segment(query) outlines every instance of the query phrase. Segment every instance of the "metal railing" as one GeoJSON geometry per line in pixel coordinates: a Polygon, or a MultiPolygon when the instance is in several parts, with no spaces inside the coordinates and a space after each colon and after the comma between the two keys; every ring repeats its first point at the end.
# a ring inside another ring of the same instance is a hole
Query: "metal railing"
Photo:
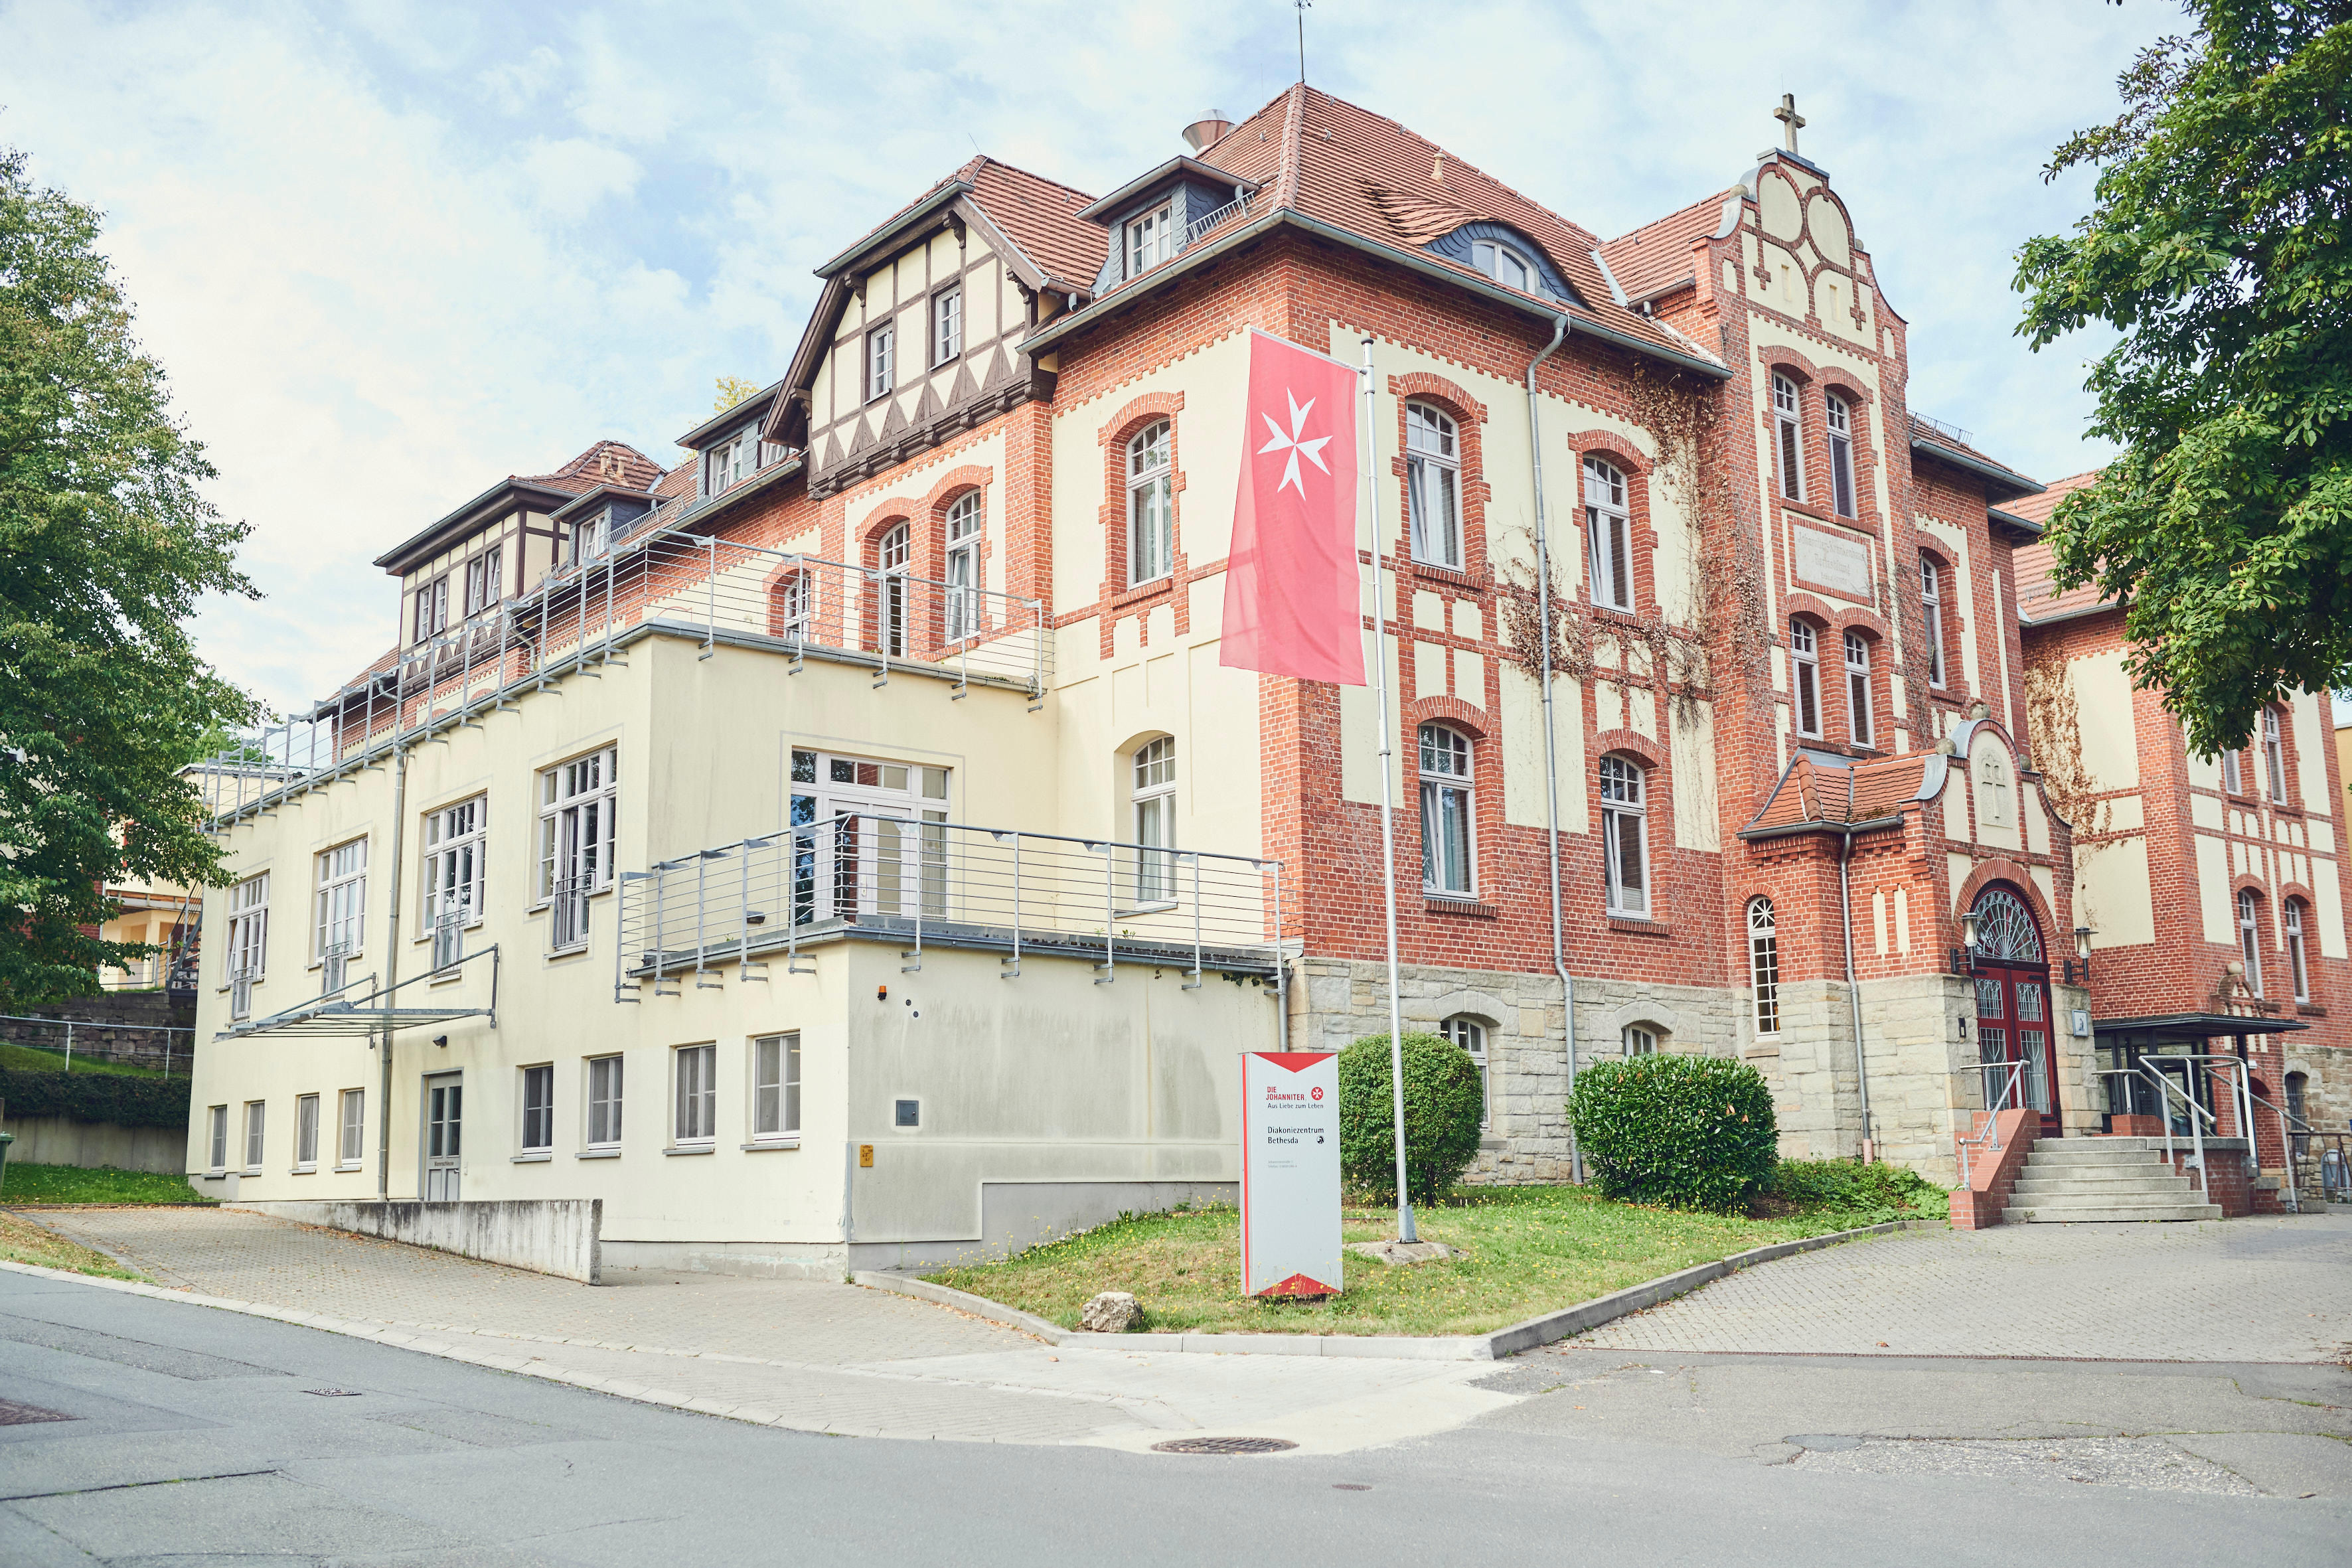
{"type": "MultiPolygon", "coordinates": [[[[2168,1165],[2174,1161],[2174,1133],[2168,1096],[2178,1095],[2189,1112],[2187,1119],[2201,1201],[2210,1204],[2211,1200],[2200,1117],[2218,1130],[2218,1122],[2212,1111],[2199,1103],[2183,1086],[2158,1068],[2150,1058],[2143,1058],[2131,1069],[2158,1089],[2159,1115],[2164,1124],[2165,1156],[2168,1165]]],[[[2178,1060],[2189,1058],[2174,1057],[2158,1059],[2178,1060]]]]}
{"type": "MultiPolygon", "coordinates": [[[[0,1025],[26,1024],[40,1026],[43,1032],[58,1031],[58,1046],[54,1048],[47,1039],[23,1039],[24,1031],[10,1029],[0,1032],[6,1043],[41,1051],[62,1048],[61,1070],[70,1072],[77,1053],[87,1061],[100,1061],[138,1066],[152,1062],[154,1050],[122,1049],[115,1037],[132,1035],[161,1035],[163,1038],[160,1068],[168,1078],[172,1073],[175,1054],[173,1036],[194,1034],[193,1027],[97,1019],[57,1018],[30,1016],[0,1015],[0,1025]],[[89,1031],[98,1031],[110,1043],[92,1045],[89,1031]],[[76,1028],[86,1031],[78,1043],[76,1028]]],[[[193,1040],[181,1047],[183,1073],[190,1069],[193,1058],[193,1040]]]]}
{"type": "Polygon", "coordinates": [[[185,771],[218,826],[269,808],[291,796],[368,765],[397,746],[464,725],[574,672],[596,678],[607,665],[622,664],[632,633],[655,626],[698,639],[707,658],[720,640],[783,653],[796,675],[809,656],[869,668],[880,687],[895,673],[917,672],[950,682],[959,698],[977,684],[1025,693],[1036,707],[1052,678],[1053,629],[1041,600],[672,530],[656,529],[601,556],[551,572],[535,589],[404,648],[388,667],[349,684],[304,716],[244,738],[185,771]]]}
{"type": "Polygon", "coordinates": [[[1250,199],[1244,195],[1188,223],[1175,246],[1175,254],[1181,254],[1198,242],[1202,237],[1234,216],[1247,213],[1250,199]]]}
{"type": "Polygon", "coordinates": [[[723,984],[719,966],[736,964],[740,979],[765,980],[766,959],[781,953],[795,973],[804,942],[846,930],[887,935],[900,942],[903,970],[919,971],[926,942],[998,950],[1005,978],[1018,977],[1024,955],[1045,953],[1093,959],[1098,984],[1114,982],[1120,962],[1184,969],[1193,989],[1209,971],[1273,978],[1286,996],[1279,939],[1283,919],[1281,862],[1155,846],[1063,837],[863,813],[847,814],[669,860],[619,877],[614,999],[635,1002],[648,982],[656,995],[677,994],[685,974],[704,989],[723,984]]]}
{"type": "Polygon", "coordinates": [[[1983,1154],[1998,1154],[2001,1149],[1998,1117],[2001,1110],[2025,1108],[2020,1074],[2029,1064],[2022,1060],[1976,1064],[1953,1070],[1953,1076],[1981,1076],[1986,1104],[1980,1108],[1959,1107],[1969,1118],[1967,1132],[1955,1134],[1960,1189],[1969,1187],[1973,1149],[1983,1154]]]}

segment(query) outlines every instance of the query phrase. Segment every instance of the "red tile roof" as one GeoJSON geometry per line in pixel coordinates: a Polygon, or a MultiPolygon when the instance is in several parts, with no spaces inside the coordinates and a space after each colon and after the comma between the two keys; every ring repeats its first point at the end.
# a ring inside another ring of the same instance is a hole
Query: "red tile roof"
{"type": "Polygon", "coordinates": [[[1089,294],[1107,256],[1108,231],[1100,225],[1075,216],[1094,200],[1089,195],[983,156],[968,163],[955,176],[973,184],[972,200],[1049,278],[1089,294]]]}
{"type": "MultiPolygon", "coordinates": [[[[2038,540],[2016,548],[2013,558],[2021,619],[2030,623],[2067,617],[2114,602],[2103,596],[2095,584],[2086,584],[2058,593],[2052,584],[2053,552],[2047,543],[2038,540]]],[[[2045,526],[2064,496],[2095,483],[2100,471],[2093,470],[2051,481],[2043,494],[2022,498],[2002,509],[2045,526]]]]}
{"type": "Polygon", "coordinates": [[[1801,752],[1786,768],[1771,796],[1742,832],[1814,826],[1843,826],[1895,816],[1914,803],[1934,753],[1916,753],[1857,763],[1849,767],[1817,761],[1811,754],[1801,752]]]}
{"type": "Polygon", "coordinates": [[[604,482],[646,491],[663,477],[662,468],[642,453],[625,443],[607,439],[597,442],[548,475],[512,476],[518,482],[582,493],[604,482]],[[611,457],[611,471],[606,471],[606,455],[611,457]]]}
{"type": "Polygon", "coordinates": [[[1738,186],[1705,197],[1601,247],[1601,254],[1630,300],[1637,300],[1655,295],[1694,276],[1693,243],[1712,237],[1720,226],[1724,201],[1743,194],[1738,186]]]}
{"type": "MultiPolygon", "coordinates": [[[[2038,484],[2000,460],[1987,454],[1915,413],[1909,416],[1910,435],[1913,441],[1941,448],[2014,477],[2028,489],[2038,488],[2038,484]]],[[[2002,510],[2027,515],[2019,508],[2003,501],[2002,510]]]]}

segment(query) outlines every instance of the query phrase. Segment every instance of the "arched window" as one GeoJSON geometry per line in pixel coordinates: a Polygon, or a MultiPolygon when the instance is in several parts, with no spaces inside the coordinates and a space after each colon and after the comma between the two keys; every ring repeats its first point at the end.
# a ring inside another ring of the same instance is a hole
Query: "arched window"
{"type": "Polygon", "coordinates": [[[1843,635],[1850,736],[1853,744],[1865,747],[1874,744],[1874,722],[1870,648],[1868,639],[1861,633],[1849,629],[1843,635]]]}
{"type": "Polygon", "coordinates": [[[1448,726],[1432,723],[1419,729],[1420,790],[1425,890],[1438,895],[1468,898],[1474,894],[1472,744],[1466,736],[1448,726]]]}
{"type": "Polygon", "coordinates": [[[1516,289],[1533,292],[1540,274],[1529,258],[1509,245],[1496,240],[1476,240],[1472,245],[1473,264],[1475,268],[1498,282],[1516,289]]]}
{"type": "Polygon", "coordinates": [[[1825,404],[1833,506],[1840,516],[1856,516],[1850,412],[1845,399],[1834,394],[1825,395],[1825,404]]]}
{"type": "Polygon", "coordinates": [[[1644,777],[1643,769],[1630,759],[1612,754],[1600,760],[1599,781],[1606,886],[1606,910],[1612,914],[1646,920],[1650,913],[1646,857],[1644,777]]]}
{"type": "Polygon", "coordinates": [[[1779,1033],[1777,932],[1774,907],[1768,897],[1752,898],[1747,908],[1749,955],[1757,1030],[1760,1036],[1779,1033]]]}
{"type": "Polygon", "coordinates": [[[1175,802],[1175,743],[1173,738],[1161,735],[1139,747],[1132,755],[1131,817],[1134,842],[1142,847],[1137,852],[1136,902],[1141,904],[1167,902],[1174,897],[1172,856],[1175,802]]]}
{"type": "Polygon", "coordinates": [[[2294,1001],[2307,1004],[2311,999],[2306,959],[2305,906],[2302,900],[2291,898],[2285,900],[2283,911],[2286,949],[2294,1001]]]}
{"type": "Polygon", "coordinates": [[[1624,1056],[1631,1057],[1655,1054],[1658,1047],[1657,1035],[1650,1026],[1639,1025],[1628,1025],[1622,1032],[1622,1040],[1624,1056]]]}
{"type": "Polygon", "coordinates": [[[2270,796],[2273,803],[2283,805],[2288,802],[2287,779],[2280,709],[2266,706],[2262,712],[2262,742],[2270,796]]]}
{"type": "Polygon", "coordinates": [[[805,642],[811,635],[812,593],[810,575],[804,572],[793,572],[782,578],[772,592],[772,634],[796,642],[805,642]]]}
{"type": "Polygon", "coordinates": [[[1491,1097],[1486,1026],[1479,1021],[1466,1016],[1458,1016],[1441,1022],[1438,1031],[1441,1037],[1459,1046],[1468,1054],[1478,1071],[1481,1086],[1481,1129],[1491,1125],[1491,1097]]]}
{"type": "Polygon", "coordinates": [[[977,635],[982,629],[980,558],[982,526],[982,491],[976,489],[966,491],[950,503],[946,515],[946,575],[949,587],[945,634],[952,641],[977,635]]]}
{"type": "Polygon", "coordinates": [[[1942,572],[1936,560],[1922,556],[1921,561],[1921,599],[1927,652],[1928,681],[1931,687],[1943,688],[1947,683],[1944,646],[1945,642],[1942,604],[1942,572]]]}
{"type": "Polygon", "coordinates": [[[1128,509],[1129,585],[1150,582],[1169,574],[1172,569],[1171,430],[1169,422],[1160,419],[1137,434],[1128,444],[1128,509]]]}
{"type": "Polygon", "coordinates": [[[909,535],[907,524],[901,521],[887,531],[878,542],[877,560],[881,579],[878,584],[877,640],[879,650],[887,656],[902,657],[907,654],[908,603],[909,535]]]}
{"type": "Polygon", "coordinates": [[[1798,618],[1790,624],[1795,724],[1799,735],[1819,739],[1822,734],[1817,633],[1811,624],[1798,618]]]}
{"type": "Polygon", "coordinates": [[[1801,501],[1804,498],[1801,405],[1796,384],[1784,375],[1775,374],[1771,380],[1780,494],[1786,499],[1801,501]]]}
{"type": "Polygon", "coordinates": [[[1583,464],[1586,516],[1591,563],[1591,595],[1595,604],[1627,611],[1633,609],[1629,524],[1624,476],[1614,467],[1598,457],[1587,457],[1583,464]]]}
{"type": "Polygon", "coordinates": [[[2256,996],[2263,994],[2260,958],[2260,900],[2251,889],[2240,890],[2237,899],[2238,924],[2245,982],[2256,996]]]}
{"type": "Polygon", "coordinates": [[[1464,566],[1460,503],[1458,431],[1454,420],[1438,408],[1425,402],[1411,401],[1405,407],[1407,484],[1412,558],[1457,571],[1464,566]]]}

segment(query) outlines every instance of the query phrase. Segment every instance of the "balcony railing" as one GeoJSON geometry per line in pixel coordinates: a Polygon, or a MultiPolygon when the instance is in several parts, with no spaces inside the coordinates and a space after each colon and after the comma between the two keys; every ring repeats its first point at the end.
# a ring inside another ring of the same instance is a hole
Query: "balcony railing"
{"type": "Polygon", "coordinates": [[[217,824],[232,821],[372,763],[398,746],[479,717],[576,671],[594,675],[621,658],[635,632],[656,627],[699,640],[708,658],[720,641],[784,653],[796,674],[809,657],[870,668],[877,687],[905,672],[950,683],[957,697],[979,686],[1026,694],[1036,707],[1052,677],[1052,629],[1045,605],[1032,598],[665,529],[550,574],[536,589],[404,649],[390,666],[349,685],[303,717],[246,738],[186,771],[217,824]]]}
{"type": "Polygon", "coordinates": [[[818,937],[868,936],[897,942],[907,971],[919,970],[926,944],[994,950],[1009,979],[1032,954],[1091,959],[1098,984],[1113,982],[1122,963],[1184,970],[1196,987],[1207,973],[1274,979],[1281,990],[1282,865],[1276,861],[1161,847],[1069,837],[860,813],[847,813],[620,875],[615,995],[620,1002],[679,994],[688,975],[703,989],[724,984],[723,966],[737,965],[740,979],[761,981],[774,957],[802,973],[802,948],[818,937]]]}

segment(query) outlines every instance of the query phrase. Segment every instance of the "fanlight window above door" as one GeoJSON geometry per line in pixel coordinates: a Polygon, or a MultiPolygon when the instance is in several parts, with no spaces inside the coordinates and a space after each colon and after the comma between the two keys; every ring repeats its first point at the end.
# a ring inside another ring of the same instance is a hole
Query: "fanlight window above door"
{"type": "Polygon", "coordinates": [[[1983,958],[2036,963],[2044,962],[2043,948],[2031,913],[2017,895],[1998,888],[1987,890],[1976,903],[1979,918],[1979,952],[1983,958]]]}

